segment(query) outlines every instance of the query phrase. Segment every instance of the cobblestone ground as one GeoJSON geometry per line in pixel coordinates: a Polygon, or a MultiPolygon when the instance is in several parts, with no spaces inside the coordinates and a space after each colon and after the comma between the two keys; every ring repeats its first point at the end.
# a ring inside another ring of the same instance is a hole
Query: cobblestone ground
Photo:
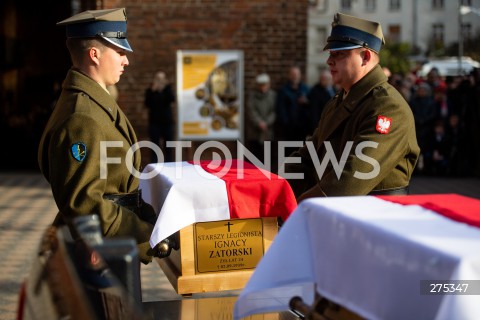
{"type": "MultiPolygon", "coordinates": [[[[0,313],[0,319],[8,320],[16,318],[17,302],[20,285],[28,274],[41,237],[44,231],[53,219],[57,211],[49,186],[43,177],[36,173],[0,173],[0,313]]],[[[457,179],[448,179],[424,177],[413,177],[411,185],[411,194],[440,193],[456,193],[480,199],[480,179],[471,178],[457,179]]],[[[150,301],[171,300],[182,299],[175,292],[156,262],[141,267],[142,297],[144,302],[150,301]]]]}
{"type": "MultiPolygon", "coordinates": [[[[38,249],[38,244],[45,230],[58,212],[48,184],[40,174],[10,174],[0,173],[0,302],[0,320],[16,319],[18,294],[21,284],[30,271],[31,264],[38,249]]],[[[143,301],[175,300],[180,299],[156,262],[141,266],[142,296],[143,301]]]]}

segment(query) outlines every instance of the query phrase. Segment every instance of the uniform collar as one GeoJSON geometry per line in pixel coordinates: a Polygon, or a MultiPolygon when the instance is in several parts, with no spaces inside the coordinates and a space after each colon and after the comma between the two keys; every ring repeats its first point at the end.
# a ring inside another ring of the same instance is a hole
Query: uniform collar
{"type": "Polygon", "coordinates": [[[370,92],[372,88],[376,87],[387,81],[388,79],[385,75],[381,67],[377,64],[374,68],[361,79],[356,83],[352,86],[346,97],[343,92],[343,105],[352,113],[359,101],[363,100],[366,95],[370,92]]]}
{"type": "Polygon", "coordinates": [[[69,70],[63,85],[63,88],[69,90],[81,91],[87,95],[93,100],[111,117],[112,121],[116,120],[118,116],[118,106],[116,102],[110,94],[104,89],[95,81],[86,75],[81,72],[73,68],[69,70]]]}

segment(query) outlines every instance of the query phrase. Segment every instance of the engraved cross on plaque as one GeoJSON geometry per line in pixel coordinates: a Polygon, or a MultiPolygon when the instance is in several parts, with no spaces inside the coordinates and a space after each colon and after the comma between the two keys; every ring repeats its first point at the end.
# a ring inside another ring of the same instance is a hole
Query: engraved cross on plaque
{"type": "Polygon", "coordinates": [[[234,225],[233,224],[229,222],[228,223],[224,225],[228,226],[228,232],[230,232],[230,226],[234,225]]]}

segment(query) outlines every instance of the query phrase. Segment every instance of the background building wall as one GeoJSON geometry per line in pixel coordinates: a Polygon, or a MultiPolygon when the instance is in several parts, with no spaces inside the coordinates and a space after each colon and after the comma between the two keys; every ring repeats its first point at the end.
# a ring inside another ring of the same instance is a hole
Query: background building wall
{"type": "Polygon", "coordinates": [[[0,134],[8,138],[3,150],[8,150],[9,157],[0,157],[0,170],[23,169],[38,169],[36,157],[39,139],[54,100],[54,85],[62,81],[71,64],[69,55],[65,45],[65,29],[54,24],[83,10],[123,7],[127,9],[129,41],[135,51],[128,55],[130,64],[117,86],[119,93],[119,104],[127,114],[137,132],[139,140],[147,140],[147,111],[143,106],[144,91],[148,87],[155,72],[163,69],[175,84],[176,50],[242,50],[244,54],[244,80],[245,94],[252,89],[256,73],[269,72],[275,89],[284,81],[288,67],[295,63],[305,70],[306,65],[306,33],[308,0],[80,0],[56,1],[53,7],[39,1],[27,7],[13,0],[1,0],[0,5],[0,108],[0,134]]]}
{"type": "Polygon", "coordinates": [[[176,50],[242,50],[244,54],[244,81],[245,95],[253,88],[255,76],[259,73],[266,72],[271,75],[273,87],[278,87],[284,82],[288,67],[294,64],[299,65],[303,71],[306,65],[306,42],[307,10],[308,5],[306,0],[258,0],[246,1],[200,0],[196,1],[180,0],[167,1],[149,0],[137,1],[133,0],[115,1],[104,0],[103,8],[118,7],[126,7],[128,20],[128,39],[134,51],[129,57],[130,64],[118,85],[119,91],[119,104],[124,109],[136,130],[140,140],[146,139],[147,112],[143,105],[144,92],[157,70],[164,70],[170,79],[175,83],[176,63],[176,50]]]}

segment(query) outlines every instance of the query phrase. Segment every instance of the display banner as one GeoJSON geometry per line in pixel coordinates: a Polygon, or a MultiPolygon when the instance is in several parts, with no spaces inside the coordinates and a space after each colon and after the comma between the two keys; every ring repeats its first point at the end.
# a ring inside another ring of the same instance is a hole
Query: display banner
{"type": "Polygon", "coordinates": [[[238,140],[243,141],[243,51],[208,50],[204,51],[190,51],[178,50],[177,55],[177,100],[178,114],[177,121],[178,139],[183,140],[238,140]]]}

